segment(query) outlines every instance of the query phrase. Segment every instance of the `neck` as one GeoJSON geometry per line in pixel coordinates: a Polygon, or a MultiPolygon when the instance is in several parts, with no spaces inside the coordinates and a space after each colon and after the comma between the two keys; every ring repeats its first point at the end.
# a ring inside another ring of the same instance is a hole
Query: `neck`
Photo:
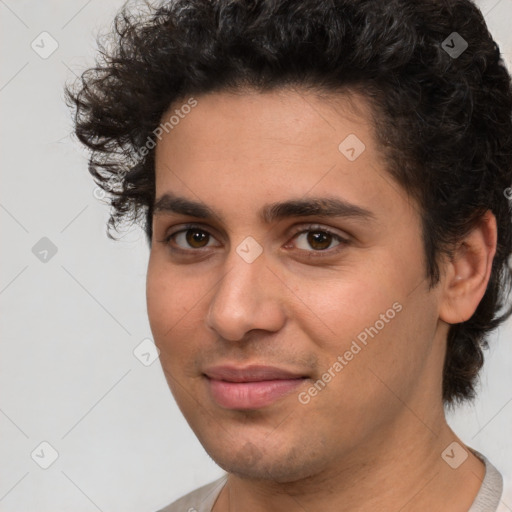
{"type": "Polygon", "coordinates": [[[423,421],[408,408],[404,408],[403,418],[385,432],[380,431],[377,437],[350,451],[333,465],[321,473],[299,481],[282,483],[269,480],[249,480],[231,473],[213,508],[213,512],[267,512],[317,510],[328,512],[361,512],[371,510],[390,510],[414,512],[437,510],[449,510],[453,512],[467,512],[478,492],[485,474],[485,466],[463,443],[453,432],[447,424],[442,410],[421,417],[429,420],[423,421]],[[455,470],[440,456],[445,452],[445,457],[454,464],[464,454],[463,449],[469,456],[455,470]],[[446,448],[455,441],[461,446],[447,452],[446,448]]]}

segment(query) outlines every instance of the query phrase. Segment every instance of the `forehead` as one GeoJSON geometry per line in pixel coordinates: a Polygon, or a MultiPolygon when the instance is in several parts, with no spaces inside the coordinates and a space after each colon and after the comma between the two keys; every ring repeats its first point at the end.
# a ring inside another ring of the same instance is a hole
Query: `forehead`
{"type": "Polygon", "coordinates": [[[354,124],[360,124],[371,130],[372,107],[368,98],[351,89],[346,88],[335,91],[314,90],[294,87],[282,87],[267,91],[260,91],[250,88],[217,91],[199,95],[186,95],[174,101],[163,114],[161,118],[161,125],[172,119],[172,127],[164,133],[184,131],[183,127],[198,130],[209,125],[221,115],[223,122],[216,125],[216,130],[210,132],[212,136],[223,134],[234,122],[238,129],[247,129],[254,130],[255,125],[259,125],[258,131],[264,130],[277,139],[292,137],[300,139],[303,134],[318,129],[320,124],[325,125],[323,129],[334,130],[338,129],[333,118],[343,118],[349,120],[354,124]],[[188,107],[193,103],[193,108],[188,107]]]}
{"type": "Polygon", "coordinates": [[[283,89],[270,92],[217,92],[194,97],[194,108],[181,108],[191,102],[187,97],[175,102],[162,117],[162,124],[173,115],[178,120],[169,130],[164,130],[156,146],[156,196],[157,202],[166,194],[178,195],[193,200],[201,199],[204,204],[218,203],[220,197],[224,203],[254,205],[254,211],[260,211],[263,196],[266,204],[281,202],[285,195],[296,199],[309,195],[323,197],[336,195],[348,203],[355,204],[370,212],[373,207],[393,208],[392,197],[384,205],[383,196],[392,194],[404,197],[405,192],[392,179],[385,168],[384,157],[375,140],[371,108],[365,98],[355,93],[320,94],[311,92],[283,89]]]}
{"type": "Polygon", "coordinates": [[[253,169],[259,165],[273,166],[283,175],[283,166],[278,162],[285,160],[304,170],[309,162],[317,163],[322,155],[335,164],[342,154],[352,162],[364,151],[363,158],[377,160],[371,116],[371,110],[365,98],[354,93],[325,93],[302,91],[294,89],[279,89],[262,93],[252,90],[215,92],[191,98],[184,97],[174,102],[162,116],[155,155],[157,175],[164,165],[185,163],[198,166],[205,162],[211,165],[218,161],[222,163],[224,172],[236,164],[240,170],[253,169]]]}

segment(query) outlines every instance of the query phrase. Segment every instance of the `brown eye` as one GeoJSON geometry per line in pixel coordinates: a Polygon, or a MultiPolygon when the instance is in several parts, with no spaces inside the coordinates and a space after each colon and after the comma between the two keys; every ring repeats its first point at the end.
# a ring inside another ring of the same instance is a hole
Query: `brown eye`
{"type": "Polygon", "coordinates": [[[216,244],[209,244],[214,238],[210,233],[199,226],[191,225],[186,225],[180,230],[174,232],[166,236],[162,242],[172,250],[179,251],[192,251],[214,246],[216,244]]]}
{"type": "Polygon", "coordinates": [[[294,235],[297,240],[296,247],[303,251],[307,251],[311,253],[324,251],[328,253],[327,249],[334,248],[348,242],[343,237],[325,228],[320,228],[310,227],[309,229],[303,230],[294,235]],[[332,242],[337,242],[336,245],[332,246],[332,242]]]}
{"type": "Polygon", "coordinates": [[[190,245],[190,247],[196,248],[200,248],[206,246],[209,238],[209,234],[201,230],[195,228],[193,229],[189,229],[183,232],[185,235],[186,242],[190,245]],[[205,243],[206,240],[206,245],[205,243]]]}
{"type": "Polygon", "coordinates": [[[328,233],[319,231],[315,232],[316,231],[310,231],[307,236],[307,241],[309,245],[313,248],[318,250],[322,250],[327,249],[330,245],[332,241],[333,236],[328,233]]]}

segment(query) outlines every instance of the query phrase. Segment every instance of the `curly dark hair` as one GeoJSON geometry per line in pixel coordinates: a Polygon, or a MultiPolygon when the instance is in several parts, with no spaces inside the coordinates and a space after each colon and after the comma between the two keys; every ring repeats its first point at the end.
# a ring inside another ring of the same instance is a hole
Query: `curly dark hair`
{"type": "Polygon", "coordinates": [[[474,398],[478,374],[483,364],[483,348],[488,348],[487,335],[512,313],[505,307],[510,291],[512,274],[507,260],[512,251],[511,205],[507,197],[512,181],[512,81],[479,9],[470,0],[172,0],[134,12],[124,6],[100,51],[96,66],[84,72],[78,82],[66,88],[67,103],[75,109],[76,136],[92,151],[89,168],[97,184],[109,193],[111,209],[107,234],[123,220],[142,221],[151,246],[153,206],[155,199],[154,149],[158,127],[167,108],[186,97],[218,91],[269,90],[290,86],[318,92],[356,91],[366,97],[372,106],[376,137],[388,164],[388,173],[418,204],[422,218],[422,234],[427,262],[425,272],[432,289],[440,280],[439,255],[448,255],[488,209],[496,216],[498,228],[497,250],[485,295],[470,320],[450,326],[443,375],[443,402],[450,406],[474,398]],[[468,44],[459,56],[450,49],[464,48],[460,42],[468,44]]]}

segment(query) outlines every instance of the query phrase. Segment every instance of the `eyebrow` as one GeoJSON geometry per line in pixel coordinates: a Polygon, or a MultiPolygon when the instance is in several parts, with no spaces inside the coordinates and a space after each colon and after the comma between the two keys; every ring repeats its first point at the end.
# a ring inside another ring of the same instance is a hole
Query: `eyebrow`
{"type": "MultiPolygon", "coordinates": [[[[306,199],[302,198],[267,204],[260,210],[259,216],[263,223],[269,224],[277,220],[294,217],[311,216],[352,218],[371,221],[376,219],[375,214],[369,210],[335,197],[314,197],[306,199]]],[[[208,220],[216,220],[224,224],[224,218],[204,203],[167,193],[156,200],[153,206],[153,213],[180,214],[208,220]]]]}

